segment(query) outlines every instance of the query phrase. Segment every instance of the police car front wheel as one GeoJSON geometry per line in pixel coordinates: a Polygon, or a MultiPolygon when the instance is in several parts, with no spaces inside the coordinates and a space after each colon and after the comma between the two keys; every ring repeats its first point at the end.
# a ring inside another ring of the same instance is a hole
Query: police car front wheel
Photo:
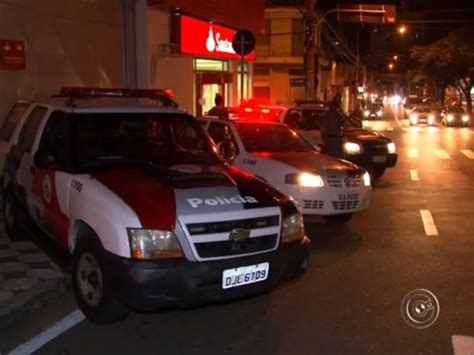
{"type": "Polygon", "coordinates": [[[111,290],[107,287],[107,283],[104,277],[102,256],[102,247],[98,241],[92,236],[87,236],[80,239],[75,249],[73,260],[73,267],[72,280],[74,292],[79,306],[82,311],[88,319],[96,323],[105,324],[113,323],[126,317],[128,313],[128,307],[114,298],[111,290]]]}

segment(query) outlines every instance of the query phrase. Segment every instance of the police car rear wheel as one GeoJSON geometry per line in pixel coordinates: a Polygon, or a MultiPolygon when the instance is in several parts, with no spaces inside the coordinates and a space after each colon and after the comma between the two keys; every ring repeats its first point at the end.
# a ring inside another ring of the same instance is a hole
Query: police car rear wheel
{"type": "Polygon", "coordinates": [[[4,198],[4,205],[3,207],[5,224],[5,228],[9,237],[12,239],[16,239],[18,236],[18,223],[16,202],[14,196],[13,189],[10,185],[6,190],[4,198]]]}
{"type": "Polygon", "coordinates": [[[326,221],[331,224],[343,224],[347,222],[352,218],[352,214],[350,213],[347,213],[343,214],[331,215],[325,216],[326,221]]]}
{"type": "Polygon", "coordinates": [[[79,307],[88,319],[96,323],[103,324],[109,324],[120,320],[126,317],[128,313],[128,307],[117,300],[113,297],[112,292],[108,287],[104,276],[101,258],[102,250],[100,243],[95,240],[93,236],[87,236],[78,242],[74,253],[73,262],[72,282],[74,291],[79,307]]]}

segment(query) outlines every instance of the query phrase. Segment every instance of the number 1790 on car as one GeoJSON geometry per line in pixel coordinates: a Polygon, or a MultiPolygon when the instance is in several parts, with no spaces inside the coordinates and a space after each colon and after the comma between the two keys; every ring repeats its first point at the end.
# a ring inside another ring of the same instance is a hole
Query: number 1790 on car
{"type": "Polygon", "coordinates": [[[269,262],[264,263],[225,270],[223,271],[222,284],[222,288],[225,289],[263,281],[268,278],[269,268],[269,262]]]}

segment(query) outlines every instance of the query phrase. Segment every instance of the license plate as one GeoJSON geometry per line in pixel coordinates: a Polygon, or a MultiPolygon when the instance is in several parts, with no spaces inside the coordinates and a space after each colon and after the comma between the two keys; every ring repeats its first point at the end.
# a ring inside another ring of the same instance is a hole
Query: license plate
{"type": "Polygon", "coordinates": [[[372,160],[375,163],[382,163],[386,162],[386,156],[374,156],[372,160]]]}
{"type": "Polygon", "coordinates": [[[225,289],[241,286],[245,285],[264,281],[268,278],[269,270],[269,262],[264,263],[225,270],[224,269],[222,279],[222,288],[225,289]]]}
{"type": "Polygon", "coordinates": [[[359,198],[358,194],[356,193],[343,193],[338,195],[338,200],[341,201],[351,201],[358,200],[359,198]]]}

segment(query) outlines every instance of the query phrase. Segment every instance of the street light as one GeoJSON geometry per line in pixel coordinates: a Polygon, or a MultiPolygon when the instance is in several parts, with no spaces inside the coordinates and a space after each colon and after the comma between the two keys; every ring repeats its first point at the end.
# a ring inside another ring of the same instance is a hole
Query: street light
{"type": "Polygon", "coordinates": [[[394,69],[394,64],[393,63],[389,63],[388,66],[389,69],[392,70],[394,69]]]}
{"type": "Polygon", "coordinates": [[[394,55],[393,58],[395,61],[398,60],[399,56],[398,55],[394,55]]]}
{"type": "Polygon", "coordinates": [[[405,35],[407,31],[408,30],[406,25],[400,25],[397,29],[398,33],[401,35],[405,35]]]}

